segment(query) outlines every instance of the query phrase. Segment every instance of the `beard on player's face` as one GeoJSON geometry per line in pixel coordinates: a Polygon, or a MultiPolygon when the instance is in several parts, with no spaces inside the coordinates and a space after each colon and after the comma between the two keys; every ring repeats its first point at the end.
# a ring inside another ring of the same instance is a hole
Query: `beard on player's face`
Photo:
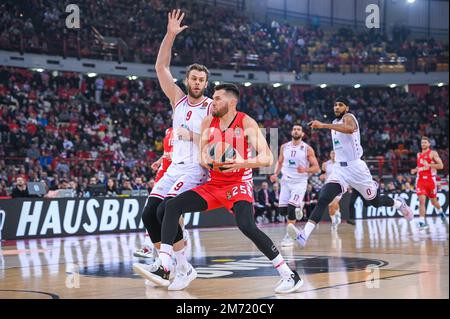
{"type": "Polygon", "coordinates": [[[340,120],[348,111],[348,109],[346,108],[342,109],[344,110],[334,109],[334,111],[336,119],[340,120]]]}
{"type": "Polygon", "coordinates": [[[222,107],[218,108],[216,103],[214,106],[213,104],[212,115],[214,117],[222,117],[228,113],[229,107],[229,103],[227,102],[225,102],[222,107]]]}
{"type": "Polygon", "coordinates": [[[188,82],[187,86],[188,90],[188,94],[189,96],[197,99],[198,98],[202,97],[206,89],[206,88],[201,89],[197,87],[192,87],[188,82]]]}
{"type": "Polygon", "coordinates": [[[291,133],[292,140],[293,139],[296,141],[300,140],[302,137],[302,133],[294,132],[295,133],[291,133]]]}
{"type": "Polygon", "coordinates": [[[429,149],[430,145],[429,143],[421,143],[421,147],[423,151],[425,151],[429,149]]]}

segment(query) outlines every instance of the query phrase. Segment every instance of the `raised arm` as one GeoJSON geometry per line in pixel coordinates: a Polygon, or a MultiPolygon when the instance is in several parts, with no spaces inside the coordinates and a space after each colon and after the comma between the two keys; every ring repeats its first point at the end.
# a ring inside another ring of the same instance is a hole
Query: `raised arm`
{"type": "Polygon", "coordinates": [[[170,71],[170,64],[173,44],[176,37],[182,31],[188,27],[186,26],[181,26],[181,22],[183,19],[185,14],[179,10],[173,10],[168,15],[168,19],[167,32],[161,44],[155,65],[158,80],[163,91],[170,101],[173,109],[176,102],[180,100],[184,95],[184,93],[178,85],[174,82],[173,77],[170,71]]]}

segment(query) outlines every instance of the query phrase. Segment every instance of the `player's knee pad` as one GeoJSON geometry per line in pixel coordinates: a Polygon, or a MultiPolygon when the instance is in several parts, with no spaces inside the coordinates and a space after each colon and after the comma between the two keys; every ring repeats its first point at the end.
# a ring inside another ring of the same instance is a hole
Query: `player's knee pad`
{"type": "Polygon", "coordinates": [[[164,217],[166,206],[168,201],[174,197],[166,197],[160,204],[157,209],[157,218],[160,225],[162,225],[162,222],[164,217]]]}
{"type": "Polygon", "coordinates": [[[365,200],[366,204],[370,206],[379,207],[386,206],[390,207],[394,205],[394,200],[390,197],[386,195],[380,195],[380,193],[378,190],[377,194],[374,199],[370,200],[365,200]]]}
{"type": "Polygon", "coordinates": [[[142,220],[147,231],[150,237],[152,242],[155,243],[161,241],[161,226],[158,220],[157,215],[157,210],[159,205],[162,201],[161,199],[154,197],[149,197],[146,205],[144,208],[142,215],[142,220]]]}
{"type": "Polygon", "coordinates": [[[288,207],[278,207],[278,213],[282,216],[287,216],[288,212],[288,207]]]}
{"type": "Polygon", "coordinates": [[[296,216],[295,209],[296,211],[296,206],[289,204],[287,208],[288,220],[296,220],[296,216]]]}
{"type": "Polygon", "coordinates": [[[257,228],[253,217],[252,208],[252,204],[249,202],[243,201],[239,201],[233,205],[233,210],[236,218],[236,222],[238,227],[243,233],[247,235],[247,233],[251,234],[257,228]]]}
{"type": "Polygon", "coordinates": [[[322,188],[319,194],[318,201],[318,205],[324,205],[326,208],[334,199],[334,198],[342,193],[342,188],[340,184],[336,183],[326,183],[322,188]]]}

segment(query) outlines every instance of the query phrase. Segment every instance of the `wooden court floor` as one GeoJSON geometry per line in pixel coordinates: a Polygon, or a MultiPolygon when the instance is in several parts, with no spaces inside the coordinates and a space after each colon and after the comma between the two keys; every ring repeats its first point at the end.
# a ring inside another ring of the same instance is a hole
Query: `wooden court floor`
{"type": "MultiPolygon", "coordinates": [[[[279,278],[271,263],[235,228],[189,230],[190,238],[188,253],[191,262],[198,271],[198,278],[184,291],[169,292],[166,288],[145,286],[144,280],[132,273],[132,264],[139,260],[131,255],[135,248],[140,246],[144,239],[144,233],[136,233],[3,242],[0,251],[0,299],[19,298],[129,298],[172,299],[283,298],[301,299],[372,298],[449,298],[448,218],[445,224],[437,218],[429,218],[429,231],[419,231],[414,224],[402,219],[379,219],[358,221],[356,226],[342,224],[337,233],[333,233],[329,223],[320,224],[312,235],[306,248],[280,249],[290,266],[298,271],[304,280],[304,284],[300,292],[287,295],[275,295],[273,290],[279,278]]],[[[285,224],[276,224],[261,227],[278,246],[285,233],[285,224]]]]}

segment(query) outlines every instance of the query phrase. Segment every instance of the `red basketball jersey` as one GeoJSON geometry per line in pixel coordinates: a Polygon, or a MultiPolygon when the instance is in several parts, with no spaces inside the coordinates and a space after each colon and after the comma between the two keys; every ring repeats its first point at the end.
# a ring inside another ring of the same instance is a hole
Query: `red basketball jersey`
{"type": "MultiPolygon", "coordinates": [[[[230,126],[225,131],[221,131],[220,126],[220,117],[213,117],[209,130],[209,143],[213,143],[222,142],[230,144],[239,154],[244,159],[248,159],[250,155],[250,150],[247,138],[245,135],[243,121],[246,114],[238,111],[230,126]]],[[[228,173],[210,170],[211,181],[235,182],[246,181],[252,181],[252,169],[248,168],[249,169],[239,169],[232,172],[226,172],[228,173]]]]}
{"type": "MultiPolygon", "coordinates": [[[[431,149],[430,149],[424,153],[418,153],[417,160],[417,167],[420,168],[424,167],[424,163],[426,162],[429,164],[434,164],[434,162],[432,159],[430,155],[431,153],[431,149]]],[[[426,169],[428,170],[419,171],[418,174],[418,179],[423,179],[425,180],[434,178],[436,174],[436,170],[431,168],[426,169]]]]}
{"type": "MultiPolygon", "coordinates": [[[[173,138],[172,140],[173,134],[173,130],[172,128],[168,128],[166,132],[166,134],[163,141],[163,146],[164,154],[171,153],[173,149],[173,138]]],[[[163,158],[160,170],[166,171],[170,165],[171,163],[171,159],[166,157],[163,157],[163,158]]]]}

